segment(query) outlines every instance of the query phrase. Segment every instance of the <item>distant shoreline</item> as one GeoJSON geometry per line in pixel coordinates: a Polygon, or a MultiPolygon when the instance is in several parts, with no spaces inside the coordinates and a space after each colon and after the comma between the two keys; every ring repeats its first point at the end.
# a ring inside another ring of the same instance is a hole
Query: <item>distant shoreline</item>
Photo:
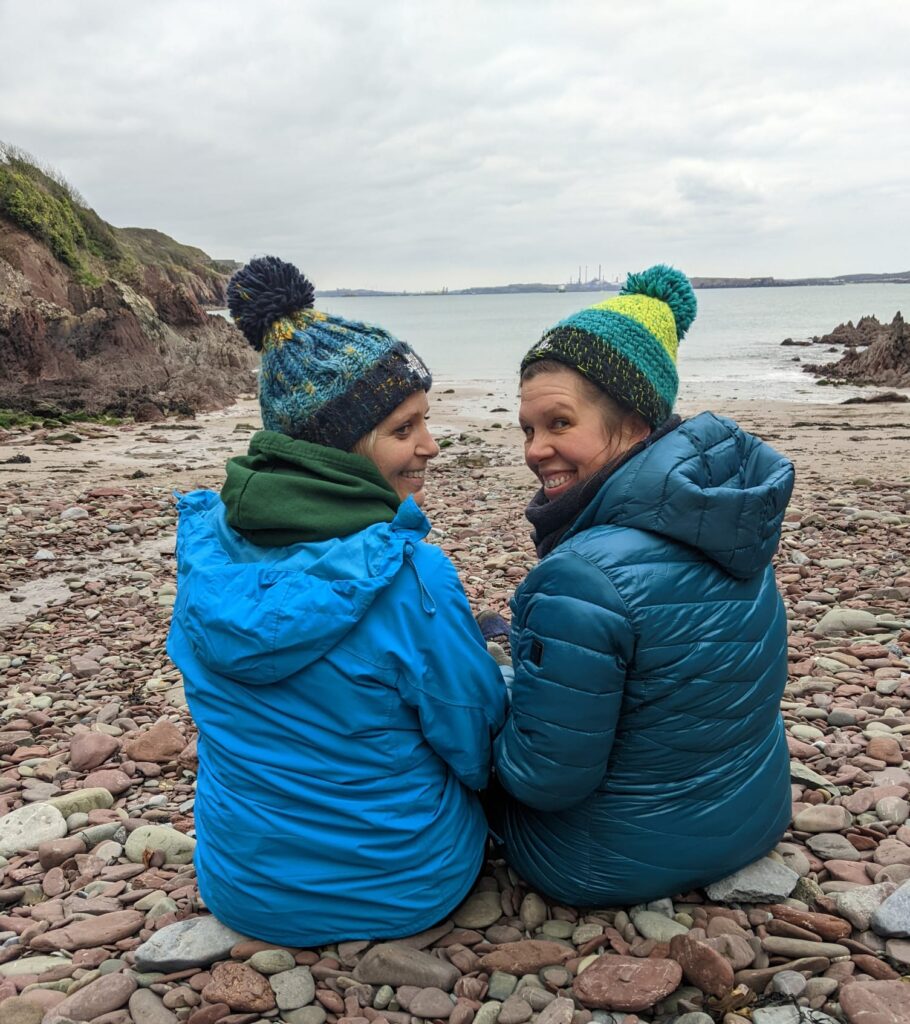
{"type": "MultiPolygon", "coordinates": [[[[478,286],[461,289],[448,289],[417,291],[402,291],[347,288],[316,290],[316,296],[333,298],[451,296],[545,293],[595,293],[620,290],[620,285],[614,282],[596,281],[581,284],[575,283],[561,285],[540,283],[514,284],[499,286],[478,286]]],[[[693,288],[699,289],[785,288],[790,287],[842,286],[854,284],[910,284],[910,271],[891,274],[856,274],[825,278],[778,279],[771,277],[747,278],[726,278],[694,277],[690,278],[693,288]]]]}

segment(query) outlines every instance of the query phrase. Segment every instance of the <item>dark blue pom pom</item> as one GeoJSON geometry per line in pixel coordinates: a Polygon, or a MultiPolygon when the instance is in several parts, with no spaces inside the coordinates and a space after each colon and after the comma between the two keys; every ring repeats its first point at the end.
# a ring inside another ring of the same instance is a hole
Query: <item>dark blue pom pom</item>
{"type": "Polygon", "coordinates": [[[255,258],[232,276],[227,288],[227,301],[232,318],[254,348],[259,351],[263,348],[263,337],[275,321],[290,314],[313,306],[315,293],[313,284],[293,265],[273,256],[255,258]]]}

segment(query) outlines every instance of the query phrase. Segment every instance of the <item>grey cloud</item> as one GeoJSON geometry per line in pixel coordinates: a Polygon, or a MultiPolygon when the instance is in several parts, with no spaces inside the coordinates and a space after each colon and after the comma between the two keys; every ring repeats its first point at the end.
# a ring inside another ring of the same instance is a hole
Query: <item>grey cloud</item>
{"type": "Polygon", "coordinates": [[[910,215],[901,169],[910,164],[906,114],[910,83],[903,43],[910,28],[910,6],[879,0],[864,3],[771,0],[763,5],[722,5],[710,0],[648,0],[632,5],[531,2],[330,0],[129,4],[107,0],[0,0],[0,137],[25,147],[66,174],[107,220],[157,227],[217,255],[241,258],[269,251],[300,261],[320,284],[419,288],[526,280],[563,280],[587,262],[616,272],[657,257],[673,260],[691,272],[821,274],[850,270],[834,241],[850,239],[850,259],[871,270],[900,266],[910,215]]]}

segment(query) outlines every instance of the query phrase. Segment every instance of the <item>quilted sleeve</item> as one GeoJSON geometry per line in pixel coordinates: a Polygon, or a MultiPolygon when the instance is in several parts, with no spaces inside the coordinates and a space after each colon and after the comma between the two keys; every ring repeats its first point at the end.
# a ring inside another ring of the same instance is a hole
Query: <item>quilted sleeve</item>
{"type": "Polygon", "coordinates": [[[410,636],[416,657],[402,663],[398,686],[404,702],[416,710],[426,741],[467,787],[476,790],[486,787],[492,762],[492,743],[504,720],[508,690],[498,667],[488,652],[454,568],[442,552],[423,544],[412,564],[420,591],[419,608],[416,598],[412,610],[419,620],[411,625],[410,636]]]}
{"type": "Polygon", "coordinates": [[[511,710],[495,746],[495,768],[504,788],[523,804],[545,811],[563,810],[585,800],[604,778],[622,703],[626,669],[634,654],[634,631],[621,597],[602,569],[571,548],[552,553],[533,570],[515,597],[512,648],[515,671],[511,710]]]}

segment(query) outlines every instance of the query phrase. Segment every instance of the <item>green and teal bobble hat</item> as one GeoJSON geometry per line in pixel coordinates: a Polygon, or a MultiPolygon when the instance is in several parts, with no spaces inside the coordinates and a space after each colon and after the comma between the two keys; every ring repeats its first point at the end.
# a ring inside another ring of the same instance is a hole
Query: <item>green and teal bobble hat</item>
{"type": "Polygon", "coordinates": [[[418,391],[428,391],[433,381],[429,370],[409,346],[381,328],[347,320],[314,310],[315,287],[293,265],[271,256],[256,258],[234,274],[227,287],[227,300],[232,317],[252,346],[262,353],[259,387],[259,399],[264,428],[302,440],[348,451],[409,396],[418,391]]]}
{"type": "Polygon", "coordinates": [[[678,346],[695,318],[697,306],[695,295],[688,279],[680,270],[664,265],[657,265],[637,274],[630,274],[618,296],[574,314],[549,329],[522,360],[521,371],[539,360],[553,360],[576,370],[621,404],[637,412],[655,428],[663,423],[672,413],[679,385],[676,363],[678,346]]]}

